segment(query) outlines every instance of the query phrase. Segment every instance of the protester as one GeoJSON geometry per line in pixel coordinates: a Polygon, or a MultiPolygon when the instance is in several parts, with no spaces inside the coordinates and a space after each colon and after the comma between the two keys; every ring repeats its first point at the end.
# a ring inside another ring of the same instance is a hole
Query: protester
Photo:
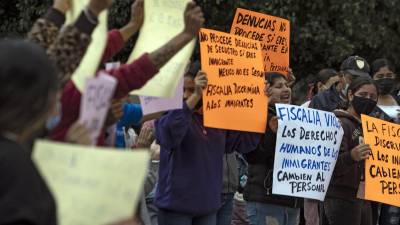
{"type": "Polygon", "coordinates": [[[373,116],[378,117],[382,119],[387,121],[400,123],[400,98],[397,96],[392,94],[396,84],[396,74],[393,72],[394,68],[388,60],[384,59],[376,59],[372,64],[372,69],[371,76],[376,82],[378,86],[379,90],[379,97],[376,109],[372,114],[373,116]]]}
{"type": "Polygon", "coordinates": [[[374,81],[369,78],[358,78],[352,82],[348,89],[347,97],[349,104],[348,110],[335,110],[334,113],[340,120],[344,131],[344,135],[341,144],[339,154],[324,203],[324,209],[329,225],[372,225],[372,215],[370,202],[358,199],[357,196],[360,187],[360,182],[363,176],[364,160],[370,156],[371,152],[371,147],[363,142],[361,119],[361,114],[369,115],[376,106],[378,98],[378,88],[374,81]]]}
{"type": "Polygon", "coordinates": [[[184,85],[184,96],[183,109],[169,111],[156,122],[156,139],[161,147],[159,177],[155,201],[159,209],[158,220],[158,225],[201,225],[216,224],[216,214],[221,205],[223,158],[224,152],[243,151],[251,151],[259,140],[259,134],[237,132],[208,128],[203,126],[202,105],[202,91],[207,85],[207,75],[200,71],[196,77],[185,76],[184,85]]]}
{"type": "MultiPolygon", "coordinates": [[[[311,85],[310,95],[313,96],[317,95],[317,94],[330,89],[332,85],[333,85],[339,81],[338,73],[335,69],[327,68],[319,71],[313,82],[313,85],[311,85]]],[[[316,200],[308,199],[304,199],[304,217],[306,225],[310,225],[319,224],[319,213],[318,209],[319,202],[316,200]]],[[[307,101],[301,106],[308,107],[311,101],[307,101]]]]}
{"type": "MultiPolygon", "coordinates": [[[[398,96],[392,95],[396,82],[396,75],[394,72],[394,68],[388,60],[383,58],[375,60],[372,64],[372,69],[371,73],[372,77],[376,82],[378,86],[379,92],[379,96],[376,109],[370,114],[373,116],[389,122],[400,123],[400,99],[398,96]]],[[[379,225],[389,225],[396,224],[396,225],[400,223],[400,208],[384,204],[382,204],[379,219],[379,225]]],[[[378,211],[377,207],[373,207],[373,214],[374,216],[373,221],[375,225],[376,223],[378,211]]]]}
{"type": "MultiPolygon", "coordinates": [[[[321,92],[325,91],[330,89],[330,87],[339,81],[338,72],[335,70],[330,68],[326,68],[319,71],[313,81],[313,83],[311,86],[309,96],[314,96],[321,92]]],[[[311,101],[307,101],[301,106],[305,107],[308,107],[311,101]]]]}
{"type": "Polygon", "coordinates": [[[351,56],[342,62],[340,69],[339,81],[333,85],[327,90],[320,93],[313,97],[309,105],[310,109],[311,108],[327,111],[332,111],[336,109],[345,108],[347,104],[346,100],[346,96],[347,90],[352,81],[353,80],[358,77],[369,77],[370,67],[366,60],[364,58],[357,56],[351,56]]]}
{"type": "Polygon", "coordinates": [[[48,116],[56,107],[57,80],[56,75],[56,69],[43,50],[37,45],[18,40],[0,41],[0,61],[2,65],[0,71],[0,109],[1,113],[0,122],[0,161],[1,184],[0,193],[0,224],[23,224],[52,225],[57,223],[55,201],[46,184],[31,159],[29,143],[42,128],[48,116]],[[29,186],[29,191],[25,190],[29,186]]]}
{"type": "Polygon", "coordinates": [[[256,150],[246,155],[249,166],[248,170],[249,176],[244,192],[244,197],[247,202],[247,211],[251,225],[266,225],[270,224],[289,225],[297,225],[299,222],[300,207],[302,206],[302,201],[296,198],[272,194],[272,184],[274,163],[277,127],[278,125],[275,108],[276,103],[290,104],[291,100],[291,89],[288,87],[286,78],[281,73],[266,73],[266,81],[270,84],[269,93],[268,119],[266,131],[256,150]]]}

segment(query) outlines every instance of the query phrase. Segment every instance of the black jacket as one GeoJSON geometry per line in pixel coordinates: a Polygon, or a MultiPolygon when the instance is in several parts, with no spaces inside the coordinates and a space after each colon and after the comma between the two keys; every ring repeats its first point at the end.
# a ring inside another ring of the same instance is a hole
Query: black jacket
{"type": "Polygon", "coordinates": [[[356,199],[358,189],[363,172],[364,165],[363,162],[357,162],[352,159],[351,154],[351,150],[355,147],[360,144],[360,137],[362,137],[362,125],[360,120],[352,115],[345,111],[339,110],[334,111],[335,114],[341,122],[344,132],[343,138],[341,144],[338,158],[335,167],[331,181],[327,193],[327,197],[339,198],[341,199],[352,200],[356,199]]]}
{"type": "Polygon", "coordinates": [[[37,225],[54,225],[57,223],[55,202],[45,182],[39,173],[30,157],[29,151],[16,143],[0,136],[0,210],[0,224],[37,225]]]}
{"type": "Polygon", "coordinates": [[[321,92],[314,96],[311,100],[309,107],[310,108],[331,112],[336,109],[341,109],[346,108],[347,102],[340,96],[340,92],[339,94],[336,89],[337,83],[333,85],[329,88],[330,89],[321,92]]]}
{"type": "Polygon", "coordinates": [[[302,201],[297,198],[272,194],[272,188],[273,172],[276,141],[276,133],[272,132],[268,125],[271,118],[276,115],[275,107],[270,107],[268,113],[268,120],[266,132],[260,142],[256,150],[255,150],[245,155],[249,164],[248,171],[248,180],[244,192],[244,197],[246,201],[258,202],[278,205],[295,208],[301,207],[302,201]]]}

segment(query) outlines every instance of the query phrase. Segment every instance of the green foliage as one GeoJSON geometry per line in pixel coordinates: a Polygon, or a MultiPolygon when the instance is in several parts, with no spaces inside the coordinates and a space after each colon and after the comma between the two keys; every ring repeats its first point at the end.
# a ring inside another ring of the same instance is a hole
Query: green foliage
{"type": "MultiPolygon", "coordinates": [[[[241,7],[289,19],[291,23],[291,64],[298,78],[305,77],[311,74],[315,74],[320,68],[331,67],[337,68],[345,57],[355,54],[365,57],[370,62],[379,57],[388,57],[396,66],[400,61],[400,44],[399,31],[400,19],[399,15],[400,9],[397,5],[398,0],[321,0],[315,1],[300,0],[196,0],[202,7],[206,17],[206,27],[229,32],[235,9],[241,7]]],[[[51,5],[51,0],[13,0],[11,1],[0,1],[0,37],[7,36],[23,36],[29,29],[32,24],[51,5]]],[[[110,11],[109,24],[110,28],[120,28],[129,20],[131,0],[116,0],[110,11]]],[[[122,53],[116,59],[126,59],[133,45],[134,39],[122,53]]]]}

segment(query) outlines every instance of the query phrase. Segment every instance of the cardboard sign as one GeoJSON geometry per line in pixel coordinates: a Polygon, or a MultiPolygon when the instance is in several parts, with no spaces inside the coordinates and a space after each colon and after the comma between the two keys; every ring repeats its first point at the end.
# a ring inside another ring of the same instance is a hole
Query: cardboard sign
{"type": "Polygon", "coordinates": [[[177,109],[181,109],[183,106],[183,78],[181,78],[178,84],[175,94],[172,98],[162,98],[146,96],[140,96],[140,103],[142,107],[143,115],[147,115],[160,112],[177,109]]]}
{"type": "Polygon", "coordinates": [[[368,200],[375,201],[395,206],[400,207],[400,125],[395,124],[388,122],[364,115],[361,115],[362,121],[364,140],[364,144],[369,144],[372,150],[372,155],[365,162],[365,196],[361,196],[368,200]]]}
{"type": "Polygon", "coordinates": [[[279,72],[286,75],[288,74],[289,64],[290,40],[290,23],[288,20],[244,9],[238,8],[232,25],[230,33],[239,36],[255,40],[260,42],[262,47],[264,67],[264,71],[271,72],[279,72]]]}
{"type": "Polygon", "coordinates": [[[244,131],[264,133],[266,128],[268,99],[264,93],[265,84],[260,45],[258,42],[217,31],[206,29],[201,29],[200,34],[201,66],[208,76],[208,85],[203,94],[204,125],[208,127],[244,131]]]}
{"type": "MultiPolygon", "coordinates": [[[[128,61],[130,63],[143,54],[147,52],[151,52],[160,48],[184,29],[184,11],[189,0],[176,0],[172,1],[158,0],[145,0],[145,17],[144,22],[134,49],[128,61]]],[[[146,83],[144,87],[138,90],[133,91],[132,94],[143,96],[148,96],[170,98],[174,97],[175,91],[181,76],[184,72],[185,68],[189,61],[194,49],[195,43],[195,39],[177,53],[167,64],[162,67],[160,71],[156,76],[146,83]]]]}
{"type": "Polygon", "coordinates": [[[122,219],[132,218],[139,200],[143,185],[147,172],[147,168],[150,157],[147,150],[123,151],[117,151],[114,149],[101,149],[75,145],[46,141],[37,141],[34,146],[33,159],[55,198],[57,206],[58,220],[60,225],[68,225],[77,224],[81,225],[106,224],[118,221],[122,219]]]}
{"type": "Polygon", "coordinates": [[[117,84],[117,80],[115,78],[108,75],[102,72],[99,76],[92,78],[88,78],[86,82],[85,90],[82,95],[79,121],[84,124],[90,132],[93,144],[95,144],[98,137],[104,125],[105,120],[110,104],[111,97],[113,96],[115,88],[117,84]]]}
{"type": "Polygon", "coordinates": [[[273,177],[273,187],[272,192],[275,194],[299,197],[319,200],[323,201],[325,197],[335,166],[344,132],[342,128],[339,120],[333,113],[319,110],[291,105],[280,104],[276,104],[276,109],[278,121],[278,126],[273,177]]]}
{"type": "MultiPolygon", "coordinates": [[[[106,10],[99,15],[98,19],[99,23],[93,32],[91,37],[92,39],[90,44],[84,56],[79,65],[79,66],[73,74],[71,78],[78,90],[81,92],[84,90],[85,84],[87,78],[95,76],[101,62],[102,57],[107,43],[107,34],[108,30],[107,23],[108,11],[106,10]]],[[[72,0],[72,9],[66,15],[66,24],[70,24],[74,22],[79,16],[83,10],[89,2],[89,0],[72,0]]]]}

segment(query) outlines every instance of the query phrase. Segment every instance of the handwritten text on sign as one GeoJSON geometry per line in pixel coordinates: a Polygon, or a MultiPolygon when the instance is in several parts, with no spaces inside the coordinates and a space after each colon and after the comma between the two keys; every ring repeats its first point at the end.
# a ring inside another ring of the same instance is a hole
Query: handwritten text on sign
{"type": "Polygon", "coordinates": [[[278,120],[278,126],[276,147],[275,154],[273,182],[273,193],[277,194],[315,199],[323,201],[336,163],[343,134],[343,130],[339,121],[333,113],[291,105],[280,104],[276,104],[276,108],[278,120]]]}
{"type": "Polygon", "coordinates": [[[364,138],[364,142],[370,145],[372,150],[372,155],[365,163],[365,199],[376,201],[400,207],[400,125],[398,125],[371,117],[362,115],[362,121],[364,138]]]}
{"type": "Polygon", "coordinates": [[[200,34],[201,60],[202,70],[207,73],[209,82],[207,87],[203,93],[203,105],[205,122],[205,126],[209,127],[236,130],[259,132],[264,132],[266,123],[267,111],[267,98],[264,93],[264,74],[262,64],[260,45],[258,42],[217,31],[205,29],[201,29],[200,34]]]}
{"type": "Polygon", "coordinates": [[[94,145],[100,133],[102,128],[103,128],[107,113],[110,105],[110,101],[114,93],[117,82],[115,78],[111,76],[104,73],[100,73],[100,75],[96,77],[91,78],[87,78],[85,88],[81,98],[80,116],[79,121],[84,124],[91,134],[92,142],[94,145]]]}
{"type": "Polygon", "coordinates": [[[115,149],[106,149],[75,145],[40,140],[35,143],[33,155],[33,159],[41,174],[44,178],[56,200],[57,206],[58,221],[60,225],[80,225],[107,224],[131,217],[136,208],[137,203],[140,199],[143,183],[146,176],[149,157],[148,153],[144,148],[134,152],[128,151],[115,151],[115,149]]]}
{"type": "Polygon", "coordinates": [[[264,65],[264,71],[273,72],[280,72],[286,75],[289,67],[290,30],[290,23],[288,20],[273,16],[238,8],[232,25],[230,33],[258,41],[260,41],[262,49],[264,65]]]}

